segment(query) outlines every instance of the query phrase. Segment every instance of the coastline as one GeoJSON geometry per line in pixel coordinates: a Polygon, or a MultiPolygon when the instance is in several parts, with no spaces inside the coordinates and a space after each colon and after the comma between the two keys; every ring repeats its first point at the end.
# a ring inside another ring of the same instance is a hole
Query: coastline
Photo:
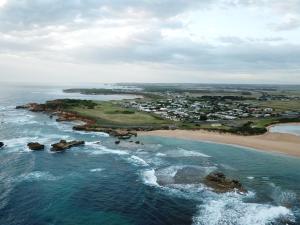
{"type": "Polygon", "coordinates": [[[290,134],[278,133],[274,133],[268,132],[262,135],[248,136],[243,136],[225,133],[211,132],[203,130],[191,131],[193,130],[157,130],[153,131],[143,132],[138,132],[138,135],[145,136],[152,136],[171,137],[181,139],[199,141],[207,141],[222,144],[234,145],[254,149],[260,151],[271,152],[283,154],[291,156],[300,157],[300,137],[295,135],[290,134]]]}
{"type": "Polygon", "coordinates": [[[273,127],[277,126],[292,125],[296,125],[300,126],[300,122],[289,122],[287,123],[276,123],[266,127],[269,133],[271,131],[269,130],[273,127]]]}

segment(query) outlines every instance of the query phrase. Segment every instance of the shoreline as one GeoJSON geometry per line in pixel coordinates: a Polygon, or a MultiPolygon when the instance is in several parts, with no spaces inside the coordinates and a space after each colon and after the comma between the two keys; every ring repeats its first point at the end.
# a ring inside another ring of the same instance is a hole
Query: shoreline
{"type": "MultiPolygon", "coordinates": [[[[266,127],[268,131],[269,132],[271,131],[269,130],[273,127],[278,126],[291,125],[295,125],[300,126],[300,122],[290,122],[286,123],[277,123],[270,125],[266,127]]],[[[285,134],[287,133],[283,133],[281,134],[285,134]]]]}
{"type": "Polygon", "coordinates": [[[290,156],[300,157],[300,137],[292,134],[280,133],[272,133],[268,131],[267,133],[261,135],[249,136],[243,136],[226,133],[211,132],[203,130],[198,130],[194,131],[190,130],[154,130],[156,131],[138,132],[138,135],[143,136],[155,136],[176,138],[180,139],[198,141],[203,141],[237,146],[247,148],[254,149],[260,151],[278,153],[290,156]]]}

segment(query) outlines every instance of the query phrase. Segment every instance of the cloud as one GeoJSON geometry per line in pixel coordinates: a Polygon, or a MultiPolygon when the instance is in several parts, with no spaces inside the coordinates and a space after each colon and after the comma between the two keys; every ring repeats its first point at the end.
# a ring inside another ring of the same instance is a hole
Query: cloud
{"type": "Polygon", "coordinates": [[[277,31],[285,31],[292,30],[296,29],[300,27],[300,15],[291,15],[289,14],[283,18],[280,23],[274,24],[270,24],[270,27],[277,31]]]}
{"type": "Polygon", "coordinates": [[[17,0],[9,0],[0,11],[1,26],[7,29],[24,29],[33,28],[40,26],[63,24],[74,25],[80,21],[99,20],[129,17],[142,18],[160,18],[160,19],[172,17],[191,9],[202,7],[206,7],[213,0],[205,0],[201,1],[193,0],[177,0],[175,4],[173,0],[154,0],[150,1],[146,0],[66,0],[62,1],[58,0],[25,0],[21,1],[17,0]]]}
{"type": "MultiPolygon", "coordinates": [[[[11,60],[15,57],[33,61],[39,60],[46,65],[40,65],[39,71],[52,63],[56,64],[73,64],[76,71],[85,71],[78,69],[79,65],[88,71],[87,67],[105,67],[107,71],[122,67],[119,65],[133,65],[131,67],[164,68],[167,73],[192,70],[194,74],[206,72],[213,74],[220,74],[227,73],[226,77],[234,80],[227,74],[234,73],[244,74],[246,79],[255,77],[256,73],[266,71],[298,70],[300,66],[300,44],[297,31],[300,15],[300,0],[289,0],[283,1],[269,0],[169,0],[33,0],[0,0],[0,56],[7,57],[11,60]],[[295,31],[294,35],[287,32],[295,31]]],[[[97,69],[91,71],[96,74],[97,69]]]]}

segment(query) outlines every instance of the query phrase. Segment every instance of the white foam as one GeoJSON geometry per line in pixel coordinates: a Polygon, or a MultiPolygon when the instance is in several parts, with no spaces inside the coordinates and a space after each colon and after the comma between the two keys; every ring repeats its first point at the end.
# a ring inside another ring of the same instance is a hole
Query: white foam
{"type": "Polygon", "coordinates": [[[179,148],[175,150],[168,151],[167,154],[170,157],[211,157],[208,155],[204,154],[197,151],[186,150],[181,148],[179,148]]]}
{"type": "Polygon", "coordinates": [[[231,194],[226,194],[224,195],[219,195],[217,198],[209,200],[199,207],[198,215],[194,217],[194,225],[208,225],[206,224],[215,225],[225,224],[228,225],[266,225],[276,221],[278,219],[282,219],[290,221],[294,221],[295,218],[290,210],[284,207],[280,206],[273,206],[265,204],[249,203],[244,203],[241,196],[237,195],[235,196],[231,194]]]}
{"type": "Polygon", "coordinates": [[[159,153],[161,152],[157,153],[156,152],[156,156],[161,157],[168,156],[164,153],[159,153]]]}
{"type": "Polygon", "coordinates": [[[106,147],[93,142],[86,142],[86,145],[92,147],[93,147],[93,149],[88,151],[93,155],[108,154],[127,155],[129,155],[127,154],[129,153],[124,150],[110,149],[106,147]]]}
{"type": "Polygon", "coordinates": [[[204,176],[217,169],[213,166],[209,167],[196,166],[188,165],[174,165],[176,166],[171,166],[160,169],[159,168],[156,172],[156,175],[158,180],[165,185],[175,184],[174,183],[174,178],[178,171],[179,170],[186,168],[186,167],[193,168],[199,171],[199,176],[204,176]]]}
{"type": "Polygon", "coordinates": [[[90,169],[90,172],[100,172],[104,170],[101,168],[96,168],[94,169],[90,169]]]}
{"type": "Polygon", "coordinates": [[[161,188],[165,193],[165,194],[173,196],[191,200],[196,201],[194,200],[201,201],[202,201],[203,197],[203,193],[212,193],[208,187],[200,183],[198,184],[171,184],[164,186],[160,186],[161,188]]]}
{"type": "Polygon", "coordinates": [[[164,168],[157,171],[157,174],[160,176],[174,178],[174,177],[179,169],[181,169],[185,167],[183,166],[170,166],[165,168],[164,168]]]}
{"type": "Polygon", "coordinates": [[[74,130],[75,133],[77,133],[85,135],[99,136],[102,137],[109,137],[109,134],[103,132],[99,132],[85,131],[80,131],[74,130]]]}
{"type": "Polygon", "coordinates": [[[252,180],[256,178],[252,176],[248,176],[247,179],[252,180]]]}
{"type": "Polygon", "coordinates": [[[298,200],[297,197],[296,193],[295,193],[292,191],[288,190],[284,190],[280,187],[275,185],[274,183],[270,183],[270,187],[271,186],[273,190],[272,191],[271,196],[275,202],[279,205],[282,205],[291,207],[296,204],[298,200]]]}
{"type": "Polygon", "coordinates": [[[136,165],[143,166],[149,166],[147,162],[141,158],[137,156],[133,155],[132,156],[128,158],[128,162],[129,161],[136,165]]]}
{"type": "Polygon", "coordinates": [[[145,184],[152,186],[159,186],[157,182],[157,178],[155,174],[155,170],[153,169],[148,169],[150,170],[146,170],[142,172],[142,176],[145,184]]]}
{"type": "Polygon", "coordinates": [[[37,137],[23,137],[21,138],[15,138],[4,140],[5,145],[7,146],[8,151],[13,152],[30,152],[32,151],[28,149],[27,144],[30,142],[35,141],[39,138],[37,137]]]}
{"type": "Polygon", "coordinates": [[[58,139],[63,139],[68,140],[71,138],[68,136],[55,135],[51,134],[53,135],[46,135],[47,137],[34,136],[32,137],[25,137],[17,138],[7,139],[3,141],[7,147],[5,148],[10,152],[32,152],[27,146],[28,143],[31,142],[38,142],[45,145],[46,147],[49,146],[55,142],[57,142],[58,139]]]}
{"type": "Polygon", "coordinates": [[[5,115],[5,123],[18,124],[36,124],[40,123],[38,121],[34,120],[34,116],[32,115],[16,113],[13,113],[9,115],[5,115]]]}

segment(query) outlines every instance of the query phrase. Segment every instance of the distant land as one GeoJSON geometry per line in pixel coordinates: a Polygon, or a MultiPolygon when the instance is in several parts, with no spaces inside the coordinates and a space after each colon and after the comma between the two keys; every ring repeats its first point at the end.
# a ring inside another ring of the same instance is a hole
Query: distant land
{"type": "MultiPolygon", "coordinates": [[[[19,107],[28,109],[37,112],[45,112],[58,117],[57,121],[84,121],[86,124],[74,126],[74,130],[97,131],[106,132],[121,137],[129,138],[134,132],[160,130],[188,130],[195,131],[200,130],[246,136],[261,135],[267,133],[269,125],[281,123],[295,123],[300,122],[300,86],[242,85],[230,85],[226,84],[212,85],[180,84],[118,84],[118,88],[92,88],[64,89],[65,93],[80,93],[86,95],[135,95],[136,99],[127,99],[115,101],[101,101],[66,99],[61,99],[49,101],[44,104],[38,104],[34,103],[19,107]]],[[[281,144],[275,143],[271,148],[275,148],[281,144]]],[[[284,151],[285,148],[278,147],[277,151],[284,151]]],[[[248,147],[256,147],[248,143],[248,147]]],[[[261,148],[266,149],[268,145],[261,148]]]]}

